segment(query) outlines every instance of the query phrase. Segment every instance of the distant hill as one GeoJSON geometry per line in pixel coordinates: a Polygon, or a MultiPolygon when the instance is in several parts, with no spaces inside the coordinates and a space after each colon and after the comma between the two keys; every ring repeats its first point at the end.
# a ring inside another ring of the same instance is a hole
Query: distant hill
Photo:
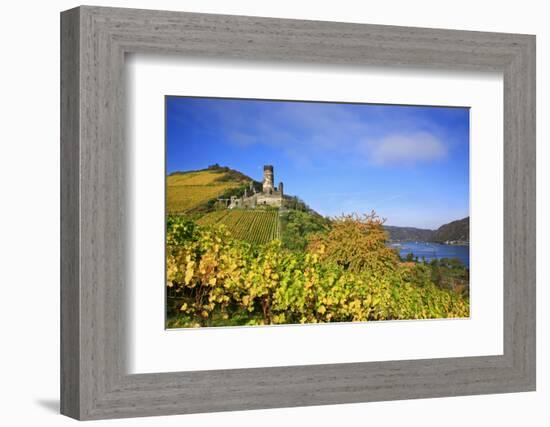
{"type": "Polygon", "coordinates": [[[167,176],[166,186],[167,208],[167,213],[187,213],[204,210],[214,203],[219,196],[228,198],[232,195],[237,195],[247,187],[252,180],[256,186],[262,185],[242,173],[226,167],[222,167],[218,165],[212,165],[206,169],[200,170],[180,172],[175,172],[167,176]]]}
{"type": "Polygon", "coordinates": [[[413,227],[383,226],[389,234],[390,240],[395,241],[431,241],[432,238],[435,232],[434,230],[414,228],[415,227],[413,227]]]}
{"type": "Polygon", "coordinates": [[[455,242],[469,242],[469,216],[460,220],[454,221],[444,225],[435,231],[432,241],[437,242],[443,243],[448,241],[455,242]]]}
{"type": "Polygon", "coordinates": [[[436,242],[443,243],[448,241],[455,242],[469,242],[469,217],[463,219],[451,222],[443,225],[436,230],[422,229],[410,227],[386,226],[385,227],[389,234],[389,239],[392,241],[413,241],[436,242]]]}

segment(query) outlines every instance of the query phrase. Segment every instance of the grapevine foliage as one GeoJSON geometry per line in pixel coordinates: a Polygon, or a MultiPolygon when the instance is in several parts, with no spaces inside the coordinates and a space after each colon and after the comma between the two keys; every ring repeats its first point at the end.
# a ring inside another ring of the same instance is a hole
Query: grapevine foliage
{"type": "Polygon", "coordinates": [[[349,216],[334,219],[331,232],[312,236],[307,252],[286,251],[278,239],[262,245],[251,244],[234,238],[223,224],[202,227],[181,217],[171,216],[167,222],[167,285],[171,302],[168,307],[168,327],[305,323],[458,317],[469,316],[469,300],[453,290],[442,289],[433,283],[430,275],[421,264],[401,263],[396,253],[385,245],[386,236],[380,220],[372,214],[363,217],[349,216]]]}

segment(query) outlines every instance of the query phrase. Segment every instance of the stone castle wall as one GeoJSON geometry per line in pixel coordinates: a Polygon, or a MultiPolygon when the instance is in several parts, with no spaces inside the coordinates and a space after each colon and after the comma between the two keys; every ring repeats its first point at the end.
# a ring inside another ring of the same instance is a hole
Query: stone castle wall
{"type": "MultiPolygon", "coordinates": [[[[230,209],[237,208],[255,208],[259,206],[263,206],[282,207],[284,198],[283,195],[283,184],[281,181],[277,189],[273,185],[274,179],[273,166],[269,165],[264,165],[264,179],[262,185],[262,192],[250,194],[245,193],[245,196],[239,198],[237,197],[232,197],[229,206],[230,209]]],[[[253,187],[251,184],[250,188],[253,192],[253,187]]]]}

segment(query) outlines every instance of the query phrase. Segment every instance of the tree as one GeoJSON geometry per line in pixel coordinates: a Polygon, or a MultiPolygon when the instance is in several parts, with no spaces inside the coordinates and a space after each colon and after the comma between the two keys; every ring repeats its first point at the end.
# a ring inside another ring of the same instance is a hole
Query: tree
{"type": "Polygon", "coordinates": [[[326,218],[319,215],[308,212],[291,210],[281,215],[282,234],[281,238],[284,248],[296,251],[305,251],[308,244],[308,236],[313,233],[323,233],[328,231],[330,227],[330,221],[326,218]]]}
{"type": "Polygon", "coordinates": [[[319,254],[321,260],[333,261],[347,270],[352,272],[377,271],[390,269],[394,270],[399,260],[397,251],[387,246],[388,234],[383,227],[384,220],[378,217],[374,211],[369,214],[365,214],[361,216],[356,214],[344,215],[332,219],[332,228],[327,234],[315,234],[310,237],[308,248],[309,252],[313,252],[319,254]]]}

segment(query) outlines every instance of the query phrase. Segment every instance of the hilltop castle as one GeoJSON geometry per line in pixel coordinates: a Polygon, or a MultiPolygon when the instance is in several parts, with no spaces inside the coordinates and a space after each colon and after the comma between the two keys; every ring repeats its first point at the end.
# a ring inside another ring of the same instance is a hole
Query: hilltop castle
{"type": "Polygon", "coordinates": [[[249,188],[245,189],[244,195],[241,197],[232,196],[228,208],[230,209],[242,207],[243,208],[255,208],[262,205],[276,207],[281,207],[283,203],[283,184],[281,181],[276,189],[274,186],[274,170],[272,165],[265,165],[264,170],[262,188],[262,192],[257,192],[252,181],[250,184],[249,188]]]}

